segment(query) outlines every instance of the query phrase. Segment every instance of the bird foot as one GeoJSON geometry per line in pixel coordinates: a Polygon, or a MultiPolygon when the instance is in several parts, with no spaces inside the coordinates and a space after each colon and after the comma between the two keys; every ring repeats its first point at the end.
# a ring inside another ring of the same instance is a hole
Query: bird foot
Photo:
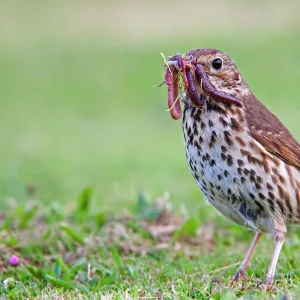
{"type": "Polygon", "coordinates": [[[231,278],[230,283],[233,284],[237,283],[240,279],[244,279],[246,278],[246,274],[245,273],[242,269],[238,269],[238,270],[235,275],[231,278]]]}
{"type": "Polygon", "coordinates": [[[242,278],[243,279],[247,278],[246,277],[246,273],[241,269],[238,269],[238,270],[234,276],[232,278],[233,281],[237,281],[242,278]]]}
{"type": "Polygon", "coordinates": [[[264,291],[270,292],[272,291],[276,291],[278,290],[275,286],[273,282],[273,279],[268,279],[268,278],[260,285],[259,285],[258,289],[264,291]]]}

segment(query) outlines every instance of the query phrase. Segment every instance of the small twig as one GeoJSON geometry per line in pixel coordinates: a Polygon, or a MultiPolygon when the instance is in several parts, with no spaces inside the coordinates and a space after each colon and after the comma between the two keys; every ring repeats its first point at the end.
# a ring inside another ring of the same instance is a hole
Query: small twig
{"type": "Polygon", "coordinates": [[[172,110],[177,102],[177,101],[181,100],[180,99],[179,95],[178,95],[172,106],[168,109],[166,111],[168,112],[172,110]]]}
{"type": "Polygon", "coordinates": [[[163,53],[162,52],[160,53],[161,55],[162,56],[167,68],[168,68],[170,73],[171,73],[171,70],[169,66],[168,62],[165,57],[163,53]]]}
{"type": "Polygon", "coordinates": [[[227,270],[225,269],[231,268],[233,267],[241,264],[241,262],[236,262],[238,263],[235,263],[231,265],[225,266],[211,271],[208,273],[216,273],[220,271],[227,270]]]}
{"type": "Polygon", "coordinates": [[[91,275],[91,267],[90,263],[88,263],[87,268],[87,279],[90,280],[92,279],[90,275],[91,275]]]}

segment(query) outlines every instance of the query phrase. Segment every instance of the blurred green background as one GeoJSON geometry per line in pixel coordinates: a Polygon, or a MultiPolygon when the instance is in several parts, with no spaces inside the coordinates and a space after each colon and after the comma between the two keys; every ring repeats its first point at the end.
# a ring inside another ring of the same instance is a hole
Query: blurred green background
{"type": "Polygon", "coordinates": [[[1,144],[0,149],[0,186],[1,206],[6,206],[13,197],[18,203],[27,199],[26,192],[28,185],[35,187],[37,200],[43,202],[60,202],[67,206],[71,205],[84,186],[94,187],[94,206],[97,210],[120,211],[135,204],[139,190],[146,190],[153,199],[167,191],[175,205],[185,204],[192,214],[203,208],[208,214],[217,214],[205,204],[186,163],[180,122],[173,121],[167,111],[167,86],[157,87],[162,81],[162,52],[167,56],[193,48],[206,47],[218,48],[233,57],[244,77],[258,98],[280,117],[296,138],[300,138],[299,121],[300,101],[300,32],[300,1],[187,1],[67,1],[14,1],[1,3],[0,18],[0,88],[1,92],[0,127],[1,144]]]}

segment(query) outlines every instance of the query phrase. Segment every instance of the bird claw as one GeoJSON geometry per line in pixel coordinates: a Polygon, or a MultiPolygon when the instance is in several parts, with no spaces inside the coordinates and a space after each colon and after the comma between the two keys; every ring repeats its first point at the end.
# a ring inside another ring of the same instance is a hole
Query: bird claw
{"type": "Polygon", "coordinates": [[[242,280],[246,278],[246,274],[245,273],[242,269],[238,269],[238,270],[235,275],[231,278],[230,283],[232,285],[236,284],[239,280],[242,280]]]}
{"type": "Polygon", "coordinates": [[[273,282],[273,280],[267,279],[264,282],[258,286],[258,289],[262,291],[272,292],[273,291],[278,291],[278,288],[276,288],[273,282]]]}

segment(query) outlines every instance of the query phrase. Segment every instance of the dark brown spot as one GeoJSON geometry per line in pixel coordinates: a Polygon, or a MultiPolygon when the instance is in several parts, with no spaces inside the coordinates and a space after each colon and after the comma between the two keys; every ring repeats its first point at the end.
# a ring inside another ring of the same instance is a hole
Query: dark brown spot
{"type": "Polygon", "coordinates": [[[240,159],[237,160],[239,166],[242,167],[244,165],[244,161],[240,159]]]}
{"type": "Polygon", "coordinates": [[[231,127],[233,130],[240,131],[242,128],[241,124],[239,124],[241,123],[236,120],[238,119],[233,118],[229,119],[231,120],[231,127]]]}
{"type": "Polygon", "coordinates": [[[195,118],[194,117],[196,111],[196,107],[192,106],[191,113],[191,118],[195,118]]]}
{"type": "Polygon", "coordinates": [[[235,138],[239,145],[243,147],[247,145],[246,144],[243,139],[239,136],[236,136],[235,138]]]}
{"type": "Polygon", "coordinates": [[[199,123],[201,120],[201,110],[197,109],[196,113],[194,117],[195,121],[197,121],[199,123]]]}
{"type": "Polygon", "coordinates": [[[278,180],[276,176],[274,175],[272,175],[271,178],[273,183],[276,185],[278,184],[278,180]]]}
{"type": "Polygon", "coordinates": [[[290,219],[293,218],[293,210],[291,206],[291,204],[288,200],[286,203],[288,207],[289,211],[289,217],[290,219]]]}
{"type": "Polygon", "coordinates": [[[191,127],[189,127],[187,131],[187,135],[190,136],[191,134],[191,127]]]}
{"type": "Polygon", "coordinates": [[[255,177],[256,173],[254,169],[250,169],[250,173],[253,177],[254,175],[255,177]]]}
{"type": "Polygon", "coordinates": [[[277,167],[281,166],[280,165],[280,161],[277,159],[273,157],[272,160],[277,167]]]}
{"type": "Polygon", "coordinates": [[[251,173],[250,172],[248,169],[244,168],[243,171],[246,176],[247,176],[251,173]]]}
{"type": "Polygon", "coordinates": [[[269,183],[267,183],[267,187],[270,191],[274,190],[273,186],[269,183]]]}
{"type": "Polygon", "coordinates": [[[262,177],[258,176],[257,175],[256,179],[258,183],[262,184],[263,180],[262,177]]]}
{"type": "Polygon", "coordinates": [[[226,177],[230,174],[229,173],[226,169],[224,172],[224,176],[226,177]]]}
{"type": "Polygon", "coordinates": [[[285,183],[285,179],[282,175],[278,174],[279,181],[283,184],[285,183]]]}
{"type": "Polygon", "coordinates": [[[268,198],[267,200],[269,204],[272,211],[274,212],[275,210],[274,201],[268,198]]]}
{"type": "Polygon", "coordinates": [[[233,204],[237,201],[237,197],[234,193],[231,197],[232,202],[233,204]]]}
{"type": "Polygon", "coordinates": [[[218,175],[218,179],[220,182],[223,178],[221,175],[218,175]]]}
{"type": "Polygon", "coordinates": [[[228,155],[227,158],[227,162],[228,166],[232,166],[234,161],[233,162],[233,157],[230,155],[228,155]]]}
{"type": "Polygon", "coordinates": [[[214,167],[212,166],[216,165],[216,163],[214,159],[213,158],[210,162],[210,166],[214,167]]]}
{"type": "Polygon", "coordinates": [[[268,192],[268,197],[269,195],[270,199],[274,200],[275,198],[274,194],[272,192],[268,192]]]}
{"type": "Polygon", "coordinates": [[[298,189],[295,189],[295,194],[298,206],[300,206],[300,193],[298,189]]]}
{"type": "Polygon", "coordinates": [[[196,126],[194,129],[193,127],[193,134],[196,136],[198,136],[198,130],[196,126]]]}
{"type": "Polygon", "coordinates": [[[194,139],[194,135],[192,133],[189,137],[189,143],[192,144],[193,144],[194,139]]]}
{"type": "Polygon", "coordinates": [[[255,176],[251,175],[250,174],[250,178],[249,178],[251,182],[253,182],[254,184],[255,180],[255,176]]]}
{"type": "Polygon", "coordinates": [[[247,157],[248,156],[252,154],[248,151],[244,149],[240,149],[240,151],[242,155],[247,157]]]}
{"type": "Polygon", "coordinates": [[[245,183],[246,179],[243,177],[241,177],[241,182],[244,183],[245,183]]]}
{"type": "Polygon", "coordinates": [[[282,186],[278,185],[278,189],[279,195],[281,199],[286,201],[287,205],[290,206],[289,196],[286,190],[284,190],[284,188],[282,186]]]}
{"type": "Polygon", "coordinates": [[[227,115],[227,111],[220,106],[216,104],[211,102],[207,102],[207,111],[210,112],[216,112],[220,114],[222,114],[226,116],[227,115]]]}
{"type": "Polygon", "coordinates": [[[254,201],[255,197],[252,193],[249,193],[249,195],[254,201]]]}
{"type": "Polygon", "coordinates": [[[221,151],[225,153],[227,152],[227,148],[226,147],[222,145],[221,147],[221,151]]]}
{"type": "Polygon", "coordinates": [[[219,117],[219,121],[223,126],[224,127],[228,126],[229,125],[227,121],[222,117],[219,117]]]}
{"type": "Polygon", "coordinates": [[[258,193],[259,198],[262,200],[266,199],[265,198],[264,194],[260,193],[258,193]]]}
{"type": "Polygon", "coordinates": [[[266,173],[269,174],[270,170],[269,163],[268,165],[268,160],[266,159],[264,159],[262,163],[263,165],[263,167],[266,173]]]}
{"type": "Polygon", "coordinates": [[[248,206],[247,206],[245,201],[242,201],[239,208],[239,211],[246,219],[255,220],[257,219],[258,213],[257,211],[252,209],[248,206]]]}
{"type": "Polygon", "coordinates": [[[193,122],[193,127],[194,133],[193,131],[194,135],[198,135],[197,123],[195,122],[193,122]]]}
{"type": "Polygon", "coordinates": [[[278,200],[276,202],[282,213],[283,214],[285,214],[285,210],[282,202],[278,200]]]}
{"type": "Polygon", "coordinates": [[[253,156],[249,155],[247,157],[249,163],[256,164],[261,166],[262,164],[262,162],[257,158],[253,156]]]}
{"type": "Polygon", "coordinates": [[[244,114],[242,109],[237,109],[237,115],[240,122],[243,123],[245,121],[244,114]]]}
{"type": "Polygon", "coordinates": [[[263,205],[262,205],[258,202],[260,201],[255,200],[255,203],[258,207],[261,213],[262,211],[263,213],[264,209],[263,205]]]}
{"type": "Polygon", "coordinates": [[[227,158],[227,157],[222,151],[221,156],[222,160],[224,160],[224,162],[227,158]]]}
{"type": "Polygon", "coordinates": [[[197,149],[201,149],[201,147],[197,140],[194,141],[194,145],[197,149]]]}
{"type": "Polygon", "coordinates": [[[213,127],[214,126],[214,122],[213,124],[212,120],[209,119],[208,125],[210,126],[208,127],[213,127]]]}
{"type": "Polygon", "coordinates": [[[255,185],[255,186],[257,190],[261,190],[262,188],[260,184],[256,182],[255,185]]]}
{"type": "Polygon", "coordinates": [[[295,186],[294,175],[293,177],[292,172],[290,166],[289,167],[286,163],[285,166],[288,174],[289,180],[292,186],[292,188],[293,188],[297,187],[295,186]]]}
{"type": "Polygon", "coordinates": [[[230,146],[232,146],[233,143],[232,140],[230,132],[226,131],[224,131],[224,135],[226,143],[230,146]]]}
{"type": "Polygon", "coordinates": [[[202,130],[204,130],[206,126],[207,125],[203,122],[202,121],[200,126],[202,130]]]}
{"type": "Polygon", "coordinates": [[[211,138],[209,146],[211,149],[217,141],[217,135],[215,131],[212,131],[211,138]]]}
{"type": "Polygon", "coordinates": [[[273,167],[272,168],[273,173],[277,174],[275,175],[279,174],[279,172],[277,168],[273,167]]]}

